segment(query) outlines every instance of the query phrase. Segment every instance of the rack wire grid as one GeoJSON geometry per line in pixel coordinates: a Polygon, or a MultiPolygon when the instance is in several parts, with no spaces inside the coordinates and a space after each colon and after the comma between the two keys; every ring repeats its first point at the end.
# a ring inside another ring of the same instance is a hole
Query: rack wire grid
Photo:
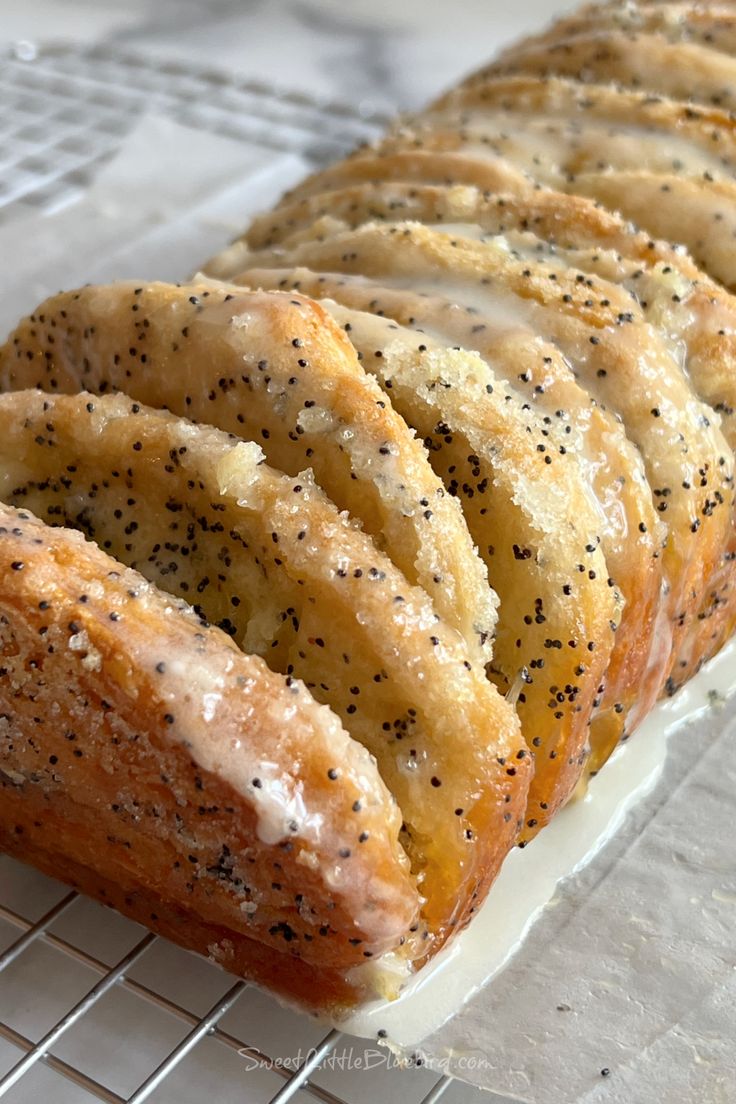
{"type": "Polygon", "coordinates": [[[39,48],[27,41],[14,45],[0,61],[0,219],[15,205],[51,210],[76,198],[89,182],[97,167],[117,150],[122,139],[145,111],[169,115],[182,124],[250,142],[275,151],[299,153],[315,166],[326,165],[362,141],[375,137],[389,120],[368,103],[356,107],[228,75],[220,71],[183,62],[153,59],[126,47],[104,44],[83,48],[62,44],[39,48]]]}
{"type": "MultiPolygon", "coordinates": [[[[219,1103],[276,1104],[317,1099],[325,1104],[360,1104],[369,1101],[427,1104],[474,1099],[477,1091],[424,1069],[392,1069],[381,1051],[284,1009],[265,994],[4,855],[0,860],[0,1097],[16,1104],[80,1104],[95,1099],[114,1104],[178,1104],[210,1097],[219,1103]]],[[[116,45],[38,47],[21,42],[0,58],[0,221],[24,211],[52,212],[77,198],[145,110],[168,114],[181,123],[302,156],[317,167],[378,133],[387,120],[376,111],[317,99],[178,62],[155,61],[116,45]]]]}

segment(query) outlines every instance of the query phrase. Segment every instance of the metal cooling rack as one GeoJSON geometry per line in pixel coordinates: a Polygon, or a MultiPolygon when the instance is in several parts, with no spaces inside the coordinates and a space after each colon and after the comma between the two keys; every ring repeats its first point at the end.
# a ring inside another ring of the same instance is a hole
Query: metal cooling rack
{"type": "MultiPolygon", "coordinates": [[[[320,1067],[342,1048],[366,1045],[337,1031],[320,1032],[311,1020],[282,1010],[263,994],[213,967],[4,856],[0,856],[0,1099],[77,1104],[99,1099],[110,1104],[178,1103],[186,1097],[181,1086],[203,1083],[199,1098],[267,1104],[315,1099],[327,1104],[361,1104],[365,1101],[431,1104],[475,1098],[476,1091],[425,1070],[389,1071],[382,1077],[367,1072],[329,1079],[320,1067]],[[280,1050],[252,1042],[259,1030],[237,1031],[238,1013],[253,1007],[252,1020],[272,1023],[280,1050]],[[113,1078],[105,1059],[118,1004],[128,1007],[113,1078]],[[276,1056],[306,1032],[306,1057],[296,1069],[283,1067],[276,1056]],[[145,973],[158,951],[185,956],[170,967],[145,973]],[[147,1066],[119,1074],[119,1059],[139,1058],[142,1046],[147,1066]],[[176,995],[176,978],[192,978],[197,994],[176,995]],[[97,950],[101,935],[111,937],[112,949],[97,950]],[[245,1060],[259,1064],[258,1074],[244,1072],[245,1060]],[[146,1024],[145,1038],[134,1030],[140,1021],[146,1024]],[[202,1008],[202,992],[213,1002],[202,1008]],[[94,1026],[98,1013],[106,1030],[94,1026]]],[[[145,110],[167,114],[182,123],[285,152],[299,153],[317,167],[379,132],[387,120],[377,112],[314,99],[183,63],[153,61],[126,48],[57,46],[40,49],[24,42],[0,57],[0,220],[24,211],[53,211],[80,196],[101,163],[111,156],[145,110]]]]}
{"type": "MultiPolygon", "coordinates": [[[[80,946],[74,939],[53,930],[84,898],[4,857],[0,861],[1,883],[9,889],[15,872],[31,877],[59,898],[37,919],[0,903],[0,923],[10,926],[2,930],[20,932],[0,954],[0,973],[14,968],[16,975],[23,970],[23,956],[29,956],[40,943],[73,964],[85,968],[81,973],[93,983],[87,987],[80,977],[75,980],[83,990],[80,997],[34,1040],[17,1027],[0,1019],[0,1036],[19,1053],[0,1076],[0,1098],[12,1099],[13,1090],[40,1063],[84,1091],[85,1096],[111,1104],[139,1104],[153,1098],[161,1102],[181,1099],[160,1094],[165,1082],[204,1040],[209,1039],[229,1053],[271,1072],[275,1086],[249,1086],[249,1074],[243,1071],[238,1098],[245,1104],[284,1104],[288,1101],[314,1099],[327,1104],[348,1104],[345,1097],[312,1080],[322,1064],[340,1047],[365,1044],[333,1029],[308,1042],[308,1056],[294,1069],[286,1068],[257,1045],[222,1028],[221,1021],[244,998],[257,992],[244,981],[235,981],[200,959],[197,966],[208,969],[225,990],[202,1015],[194,1012],[155,987],[130,975],[156,946],[166,941],[115,915],[114,922],[125,930],[131,947],[115,962],[106,961],[80,946]],[[124,992],[172,1018],[182,1035],[131,1092],[121,1094],[53,1051],[64,1039],[109,993],[124,992]]],[[[436,1104],[454,1083],[448,1078],[431,1075],[434,1084],[420,1096],[401,1096],[409,1104],[436,1104]]],[[[235,1084],[224,1074],[219,1088],[224,1096],[235,1084]]],[[[36,1092],[29,1099],[56,1099],[56,1094],[36,1092]]],[[[36,994],[40,1004],[44,994],[36,994]]],[[[57,972],[63,960],[57,959],[57,972]]]]}
{"type": "Polygon", "coordinates": [[[275,151],[299,153],[316,166],[329,163],[358,143],[377,136],[389,118],[368,106],[364,109],[275,88],[258,81],[239,79],[213,69],[180,62],[153,59],[128,48],[102,44],[81,48],[64,44],[39,49],[30,43],[20,43],[0,58],[0,219],[16,204],[51,210],[75,198],[86,187],[99,164],[114,154],[122,139],[145,111],[169,115],[182,124],[250,142],[275,151]]]}

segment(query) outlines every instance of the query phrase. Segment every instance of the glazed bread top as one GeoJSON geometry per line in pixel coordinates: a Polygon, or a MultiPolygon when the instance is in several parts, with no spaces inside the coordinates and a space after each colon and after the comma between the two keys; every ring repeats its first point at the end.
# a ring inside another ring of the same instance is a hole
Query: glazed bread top
{"type": "Polygon", "coordinates": [[[319,299],[345,329],[367,367],[429,447],[431,464],[461,505],[500,602],[491,675],[504,689],[514,685],[514,660],[521,656],[531,677],[517,701],[523,727],[532,736],[536,765],[529,814],[532,833],[568,793],[590,742],[589,767],[597,771],[619,739],[627,738],[661,691],[674,692],[731,633],[736,613],[732,566],[734,549],[734,300],[721,285],[734,285],[731,238],[736,229],[734,127],[728,109],[734,38],[731,11],[724,5],[630,4],[593,7],[561,20],[536,40],[511,49],[426,110],[398,122],[387,138],[304,180],[206,267],[208,273],[249,286],[301,291],[319,299]],[[605,662],[574,678],[565,669],[565,647],[538,672],[534,648],[575,636],[562,630],[571,613],[533,573],[558,561],[542,549],[533,488],[545,487],[550,508],[558,478],[569,490],[568,515],[561,506],[552,526],[569,537],[557,550],[562,564],[575,562],[575,533],[601,552],[613,594],[603,598],[587,570],[592,605],[605,614],[614,637],[608,640],[602,621],[587,623],[605,662]],[[521,437],[554,466],[521,490],[521,437]],[[526,540],[534,562],[504,560],[499,534],[512,528],[526,540]],[[555,745],[568,705],[586,734],[555,745]],[[521,596],[532,589],[543,606],[529,613],[521,596]],[[709,273],[702,272],[678,243],[684,240],[709,273]],[[501,417],[491,391],[508,407],[501,417]],[[534,641],[540,623],[550,635],[534,641]],[[642,232],[615,210],[643,224],[642,232]],[[690,69],[672,61],[688,57],[690,69]]]}
{"type": "Polygon", "coordinates": [[[238,926],[244,923],[259,939],[283,948],[285,924],[299,937],[328,923],[329,931],[318,941],[301,939],[301,954],[344,968],[365,962],[364,950],[377,955],[396,945],[419,914],[419,899],[399,842],[400,814],[367,751],[348,736],[333,712],[315,702],[303,683],[273,673],[259,657],[244,655],[221,630],[205,625],[187,604],[162,592],[75,532],[42,524],[25,509],[0,509],[1,622],[6,649],[5,676],[12,689],[12,714],[2,716],[2,769],[17,790],[41,789],[48,803],[58,797],[85,811],[89,833],[99,821],[126,852],[127,865],[141,866],[151,887],[175,889],[238,926]],[[168,847],[171,861],[148,866],[136,827],[142,816],[146,832],[168,847]],[[192,831],[197,832],[198,853],[180,863],[180,850],[192,831]],[[47,720],[23,729],[25,705],[47,720]],[[274,859],[278,860],[282,892],[273,894],[274,859]],[[297,894],[316,912],[300,916],[297,894]],[[341,854],[349,849],[353,861],[348,865],[341,854]]]}

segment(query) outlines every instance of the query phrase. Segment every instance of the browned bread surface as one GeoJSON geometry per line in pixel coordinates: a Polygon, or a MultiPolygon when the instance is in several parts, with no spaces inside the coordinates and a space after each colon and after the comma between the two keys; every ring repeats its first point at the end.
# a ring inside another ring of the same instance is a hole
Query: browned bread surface
{"type": "Polygon", "coordinates": [[[665,35],[597,29],[590,32],[511,52],[485,71],[486,76],[501,76],[521,73],[538,75],[571,77],[584,83],[614,84],[630,88],[650,88],[675,99],[696,101],[730,109],[736,105],[736,60],[697,42],[669,41],[665,35]]]}
{"type": "Polygon", "coordinates": [[[557,77],[514,76],[482,79],[452,92],[381,144],[382,154],[394,156],[406,149],[453,155],[482,164],[505,162],[547,186],[592,197],[640,223],[650,234],[685,244],[708,273],[731,288],[736,285],[728,228],[736,227],[736,184],[734,180],[734,122],[729,112],[709,105],[672,100],[646,92],[623,90],[607,84],[585,84],[557,77]]]}
{"type": "MultiPolygon", "coordinates": [[[[608,3],[585,5],[578,10],[557,20],[541,34],[530,37],[504,51],[501,60],[518,56],[545,46],[552,47],[594,34],[618,36],[622,34],[635,41],[638,36],[655,36],[664,44],[687,44],[699,46],[705,50],[709,61],[718,64],[718,58],[712,58],[714,53],[729,56],[736,54],[736,14],[729,1],[701,3],[665,2],[650,3],[645,0],[629,0],[625,3],[614,0],[608,3]]],[[[639,82],[641,86],[648,87],[652,74],[644,71],[639,82]]],[[[469,82],[490,70],[495,62],[469,77],[469,82]]],[[[684,98],[700,99],[690,87],[684,98]]],[[[723,89],[719,89],[713,102],[718,106],[723,89]]],[[[601,49],[605,52],[606,38],[601,42],[601,49]]],[[[660,72],[655,64],[654,76],[660,72]]]]}
{"type": "MultiPolygon", "coordinates": [[[[649,528],[635,546],[618,542],[628,557],[627,576],[640,601],[633,606],[640,632],[636,641],[627,628],[621,636],[638,655],[632,670],[639,671],[660,589],[658,520],[636,477],[621,484],[618,475],[631,454],[617,450],[617,428],[596,411],[588,412],[585,431],[569,419],[569,405],[560,416],[534,411],[517,376],[530,365],[529,384],[543,359],[515,333],[487,340],[479,348],[491,350],[487,359],[453,346],[458,337],[428,336],[447,303],[340,275],[313,274],[307,270],[255,269],[242,275],[249,282],[278,286],[286,279],[314,295],[330,296],[349,309],[327,306],[350,330],[351,338],[401,411],[422,436],[450,493],[458,497],[500,597],[498,633],[492,670],[502,686],[512,687],[522,664],[529,676],[518,700],[524,727],[537,760],[528,816],[532,828],[545,823],[572,789],[583,767],[591,712],[600,709],[599,688],[604,671],[610,672],[610,708],[629,697],[625,684],[609,668],[621,624],[620,577],[613,588],[602,549],[615,541],[620,514],[612,510],[610,521],[590,506],[595,492],[577,457],[587,444],[607,447],[611,471],[595,472],[600,486],[613,471],[609,484],[628,516],[643,503],[649,528]]],[[[460,326],[482,325],[481,317],[457,315],[460,326]]],[[[621,705],[615,715],[623,721],[621,705]]]]}
{"type": "MultiPolygon", "coordinates": [[[[718,568],[729,534],[733,471],[730,449],[713,422],[712,411],[698,403],[672,349],[647,322],[628,292],[596,277],[586,277],[556,260],[540,264],[536,249],[510,251],[505,239],[475,240],[460,228],[450,227],[446,233],[409,224],[381,227],[368,223],[354,232],[340,232],[252,258],[256,261],[303,263],[321,271],[356,273],[374,278],[374,306],[395,315],[379,287],[408,288],[426,298],[411,310],[425,328],[448,333],[467,346],[485,352],[492,363],[498,363],[497,334],[528,331],[529,350],[543,338],[550,342],[549,363],[540,371],[540,359],[514,357],[514,368],[530,365],[521,378],[529,401],[550,413],[562,408],[573,422],[590,421],[591,399],[599,417],[606,408],[619,417],[643,458],[649,486],[639,477],[646,498],[662,490],[669,531],[663,562],[668,587],[668,620],[673,636],[672,659],[662,677],[669,677],[682,640],[688,635],[711,578],[718,568]],[[556,368],[560,351],[574,370],[556,368]]],[[[642,561],[623,569],[622,556],[635,550],[631,532],[645,533],[652,525],[651,517],[631,517],[616,559],[612,543],[602,545],[613,577],[629,600],[629,610],[642,613],[633,581],[642,578],[642,561]]],[[[627,655],[642,631],[637,618],[623,647],[627,655]]],[[[600,501],[605,501],[611,494],[599,483],[595,490],[600,501]]],[[[612,484],[618,481],[620,470],[612,470],[612,484]]],[[[608,439],[614,439],[615,426],[609,424],[608,439]]],[[[577,442],[578,459],[586,455],[577,442]]],[[[333,293],[322,283],[322,294],[333,293]]],[[[313,283],[309,293],[320,293],[313,283]]]]}
{"type": "MultiPolygon", "coordinates": [[[[325,965],[336,986],[325,991],[325,1005],[346,995],[337,975],[397,946],[418,915],[419,901],[399,839],[400,814],[367,752],[347,735],[334,714],[314,700],[303,684],[270,672],[261,658],[243,655],[220,630],[207,627],[190,610],[71,531],[47,527],[25,510],[2,507],[0,514],[0,632],[3,672],[0,684],[0,770],[2,834],[14,838],[16,850],[29,840],[48,870],[70,877],[78,865],[88,871],[83,887],[104,898],[99,886],[117,884],[123,893],[150,895],[174,913],[180,904],[242,948],[244,964],[295,954],[313,966],[325,965]]],[[[207,954],[196,929],[183,941],[207,954]]]]}

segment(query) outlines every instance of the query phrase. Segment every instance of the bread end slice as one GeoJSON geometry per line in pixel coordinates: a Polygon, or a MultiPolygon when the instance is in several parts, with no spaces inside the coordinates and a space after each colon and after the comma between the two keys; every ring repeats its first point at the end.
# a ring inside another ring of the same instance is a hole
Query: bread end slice
{"type": "MultiPolygon", "coordinates": [[[[327,1011],[363,995],[348,973],[404,943],[419,911],[419,898],[399,841],[400,815],[370,755],[347,735],[334,713],[314,700],[302,684],[272,673],[259,658],[242,655],[220,630],[204,626],[185,604],[167,596],[69,529],[47,527],[25,510],[0,507],[0,633],[3,676],[0,687],[0,846],[150,926],[256,981],[267,980],[284,995],[303,1000],[308,976],[323,978],[308,1002],[327,1011]]],[[[373,992],[381,992],[380,971],[374,971],[373,992]]]]}

